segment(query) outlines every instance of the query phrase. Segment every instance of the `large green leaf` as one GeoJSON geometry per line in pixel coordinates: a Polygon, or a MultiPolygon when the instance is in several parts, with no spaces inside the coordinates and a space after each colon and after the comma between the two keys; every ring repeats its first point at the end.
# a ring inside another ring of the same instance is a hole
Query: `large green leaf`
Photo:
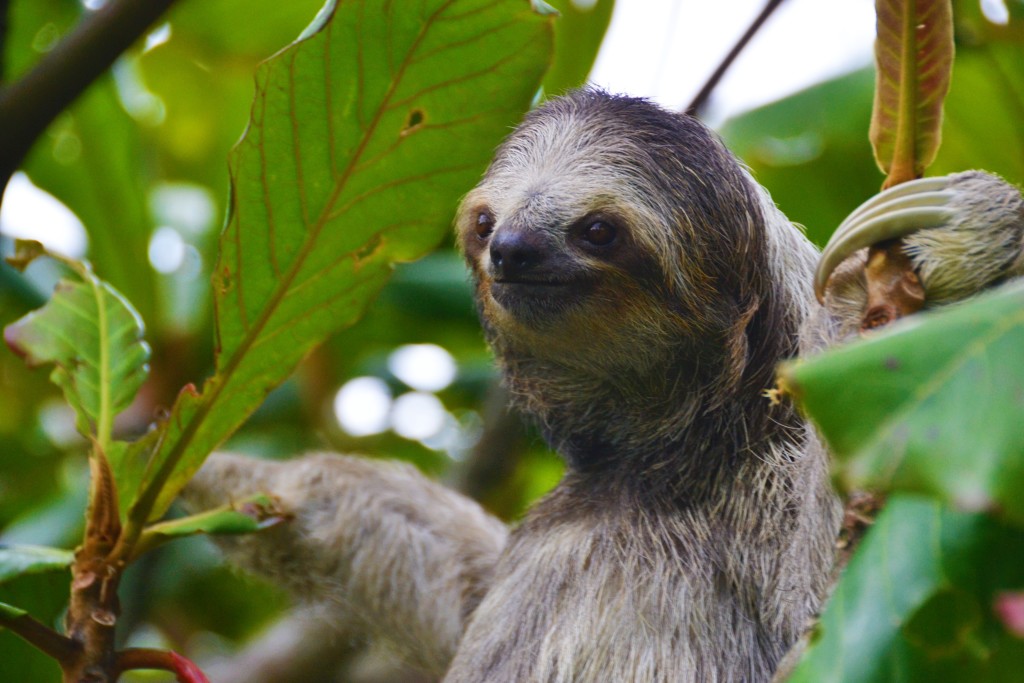
{"type": "Polygon", "coordinates": [[[1000,525],[984,515],[949,512],[936,502],[909,497],[892,498],[848,565],[818,624],[809,649],[788,682],[899,683],[913,681],[940,683],[1018,681],[1024,660],[1024,640],[1009,633],[992,610],[997,594],[1024,586],[1024,532],[1000,525]]]}
{"type": "Polygon", "coordinates": [[[146,510],[159,489],[159,498],[149,517],[159,516],[212,449],[231,433],[315,345],[336,328],[352,323],[389,276],[391,261],[415,259],[437,244],[447,230],[458,198],[478,177],[499,140],[526,108],[536,91],[551,53],[550,20],[537,15],[524,0],[431,0],[412,5],[367,0],[328,5],[301,40],[260,67],[250,128],[230,159],[233,188],[231,211],[214,277],[217,326],[216,372],[199,393],[183,392],[161,432],[144,445],[158,444],[144,475],[133,458],[121,465],[121,481],[142,479],[147,492],[136,507],[146,510]]]}
{"type": "Polygon", "coordinates": [[[73,560],[73,552],[49,547],[18,545],[0,545],[0,583],[25,575],[49,571],[67,569],[73,560]]]}
{"type": "Polygon", "coordinates": [[[114,417],[129,405],[147,375],[148,346],[142,341],[143,327],[141,319],[124,297],[105,282],[96,277],[86,264],[67,262],[76,270],[77,279],[65,278],[58,283],[50,302],[4,329],[4,341],[31,365],[54,364],[51,381],[61,387],[68,402],[76,412],[78,429],[86,436],[95,435],[104,451],[109,445],[114,417]]]}
{"type": "Polygon", "coordinates": [[[840,463],[838,477],[843,486],[912,490],[931,493],[967,509],[998,509],[1017,522],[1024,524],[1024,431],[1020,426],[1024,405],[1024,364],[1020,358],[1024,342],[1024,283],[1016,283],[965,304],[912,318],[875,338],[836,349],[820,356],[782,366],[781,377],[826,437],[840,463]]]}

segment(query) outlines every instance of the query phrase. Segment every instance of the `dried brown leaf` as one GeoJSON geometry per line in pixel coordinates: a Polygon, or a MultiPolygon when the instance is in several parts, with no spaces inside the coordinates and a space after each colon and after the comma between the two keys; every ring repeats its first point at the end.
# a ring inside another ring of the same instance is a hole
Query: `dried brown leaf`
{"type": "Polygon", "coordinates": [[[887,176],[884,188],[919,177],[935,157],[941,140],[942,105],[949,86],[954,51],[951,0],[876,0],[877,32],[875,51],[877,72],[875,99],[870,131],[870,137],[878,165],[887,176]]]}

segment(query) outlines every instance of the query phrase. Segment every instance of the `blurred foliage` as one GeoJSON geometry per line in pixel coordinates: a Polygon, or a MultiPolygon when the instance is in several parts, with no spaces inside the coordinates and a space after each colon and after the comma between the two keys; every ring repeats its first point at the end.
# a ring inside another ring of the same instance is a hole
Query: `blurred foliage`
{"type": "MultiPolygon", "coordinates": [[[[30,179],[70,207],[85,225],[95,271],[129,298],[147,322],[147,339],[153,347],[152,373],[139,398],[117,423],[121,438],[141,434],[187,382],[198,384],[213,371],[212,291],[209,285],[228,196],[227,156],[245,128],[252,105],[256,66],[293,40],[318,11],[322,0],[195,0],[178,3],[148,43],[138,45],[51,126],[23,166],[30,179]],[[180,266],[167,274],[150,264],[150,241],[159,227],[172,228],[185,244],[180,266]]],[[[410,390],[387,366],[390,352],[405,344],[430,342],[447,349],[459,364],[456,380],[437,394],[450,414],[470,433],[493,377],[463,268],[449,241],[432,256],[400,267],[357,326],[329,337],[235,434],[228,447],[272,458],[318,447],[405,459],[451,482],[458,482],[470,448],[435,449],[390,431],[359,438],[344,433],[333,416],[332,403],[337,388],[354,376],[380,377],[396,396],[410,390]]],[[[787,213],[820,245],[851,209],[877,191],[882,181],[867,141],[874,73],[868,68],[831,80],[727,122],[720,132],[787,213]]],[[[32,372],[14,355],[0,349],[0,540],[71,547],[80,536],[85,492],[82,443],[73,436],[73,419],[43,372],[32,372]]],[[[286,608],[287,600],[273,588],[225,570],[203,538],[173,542],[132,567],[122,588],[128,639],[211,653],[235,649],[286,608]]],[[[957,53],[939,153],[929,175],[981,166],[1020,184],[1024,178],[1024,2],[1008,0],[1011,24],[996,27],[982,16],[976,0],[955,1],[957,53]]],[[[941,528],[939,564],[954,558],[961,576],[994,552],[1019,548],[1016,532],[988,519],[960,517],[929,502],[924,512],[902,503],[850,569],[853,585],[841,593],[847,621],[823,621],[821,643],[848,633],[852,642],[827,645],[830,657],[863,658],[855,639],[891,618],[876,607],[894,584],[901,585],[928,559],[913,553],[886,575],[862,580],[887,552],[891,557],[941,528]],[[978,526],[990,541],[967,541],[978,526]]],[[[985,610],[994,590],[1021,586],[1021,577],[997,562],[987,577],[970,579],[967,594],[936,581],[936,598],[904,603],[896,647],[912,650],[915,642],[956,644],[947,660],[933,648],[887,662],[909,667],[926,659],[931,673],[964,654],[963,644],[1000,642],[991,671],[1022,660],[1019,643],[1005,641],[985,610]],[[929,627],[931,613],[980,616],[950,636],[929,627]]],[[[5,80],[17,77],[67,32],[84,10],[75,0],[13,0],[4,52],[5,80]]],[[[589,70],[614,4],[601,0],[587,13],[571,0],[550,1],[564,13],[557,27],[555,60],[543,87],[551,95],[580,82],[589,70]]],[[[506,488],[485,504],[512,518],[557,481],[562,465],[529,433],[506,488]]],[[[0,602],[15,603],[47,623],[57,623],[66,602],[67,575],[59,573],[24,577],[0,586],[0,602]]],[[[55,278],[40,267],[23,276],[0,264],[0,326],[42,304],[55,278]]],[[[40,682],[58,678],[53,663],[4,631],[0,635],[0,680],[40,682]]],[[[882,668],[865,667],[859,680],[892,681],[882,668]]],[[[908,674],[899,680],[934,680],[908,674]]],[[[805,680],[834,680],[821,673],[805,680]]]]}
{"type": "MultiPolygon", "coordinates": [[[[808,236],[821,247],[850,211],[879,190],[883,179],[874,162],[866,133],[871,119],[874,71],[867,68],[821,84],[728,121],[720,131],[727,145],[748,165],[788,217],[806,227],[808,236]]],[[[1024,4],[1012,0],[1007,4],[1014,12],[1011,24],[1001,28],[983,18],[976,0],[955,1],[956,55],[951,86],[946,101],[940,150],[925,175],[938,175],[981,167],[1019,185],[1024,184],[1024,73],[1024,4]]]]}
{"type": "Polygon", "coordinates": [[[1018,681],[1024,657],[1024,640],[1006,631],[992,610],[998,594],[1009,586],[1024,586],[1024,530],[999,523],[984,515],[953,512],[934,501],[902,495],[891,499],[848,567],[811,639],[814,646],[790,681],[794,683],[833,681],[852,683],[919,681],[933,683],[1003,682],[1018,681]]]}
{"type": "Polygon", "coordinates": [[[866,343],[848,345],[823,356],[784,364],[780,374],[789,392],[798,397],[828,439],[834,456],[843,464],[836,475],[844,490],[891,489],[929,493],[957,508],[992,511],[1024,527],[1024,435],[1019,418],[1024,406],[1024,366],[1015,352],[1024,346],[1024,290],[1018,282],[997,292],[985,294],[968,304],[938,311],[866,343]],[[984,429],[965,430],[962,425],[984,425],[984,429]]]}

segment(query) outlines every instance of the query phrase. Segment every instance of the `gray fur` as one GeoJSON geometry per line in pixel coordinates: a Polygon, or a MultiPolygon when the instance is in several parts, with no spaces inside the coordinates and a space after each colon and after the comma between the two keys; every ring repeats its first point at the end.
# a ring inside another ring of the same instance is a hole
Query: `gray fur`
{"type": "Polygon", "coordinates": [[[397,655],[429,673],[443,674],[458,645],[467,620],[489,586],[495,564],[508,536],[503,524],[485,513],[476,503],[429,480],[409,465],[324,454],[312,455],[288,462],[271,462],[222,453],[212,456],[183,494],[189,508],[204,509],[260,491],[272,491],[284,509],[294,511],[292,522],[257,534],[219,538],[219,544],[234,563],[268,577],[305,601],[322,604],[348,631],[391,642],[397,655]]]}
{"type": "MultiPolygon", "coordinates": [[[[474,277],[482,324],[516,403],[534,418],[569,465],[565,479],[510,533],[471,502],[405,469],[351,458],[317,456],[283,464],[254,464],[231,456],[215,455],[186,492],[193,507],[268,487],[297,513],[291,526],[230,542],[231,559],[289,585],[302,596],[331,601],[348,624],[355,613],[369,632],[392,641],[401,655],[453,683],[686,682],[767,681],[821,607],[830,585],[841,509],[829,485],[827,455],[816,435],[790,405],[771,405],[764,397],[778,361],[846,339],[863,311],[864,295],[855,258],[839,267],[823,309],[810,288],[817,252],[710,131],[693,119],[666,112],[644,101],[581,90],[535,110],[502,146],[482,181],[465,199],[457,219],[459,238],[474,277]],[[539,261],[523,274],[510,274],[494,244],[526,244],[539,261]],[[588,244],[580,232],[594,219],[615,225],[618,237],[608,248],[588,244]],[[491,234],[477,234],[481,216],[491,221],[491,234]]],[[[998,244],[1020,268],[1020,232],[998,244]]]]}
{"type": "Polygon", "coordinates": [[[564,481],[514,530],[491,589],[470,624],[446,681],[766,681],[814,615],[827,591],[840,508],[828,485],[825,454],[789,406],[770,407],[760,394],[771,385],[774,362],[794,353],[797,330],[814,301],[809,286],[817,253],[712,134],[695,121],[663,112],[644,102],[582,92],[534,112],[504,145],[484,180],[464,201],[459,230],[475,278],[486,331],[520,406],[537,417],[572,468],[564,481]],[[559,270],[599,271],[595,292],[549,324],[524,323],[494,303],[488,251],[474,245],[473,218],[484,206],[495,215],[494,238],[527,213],[531,224],[559,235],[588,212],[618,217],[627,242],[621,262],[581,253],[554,236],[549,242],[568,252],[559,270]],[[650,279],[628,270],[630,250],[649,256],[650,279]]]}
{"type": "Polygon", "coordinates": [[[936,229],[919,231],[904,238],[904,250],[910,258],[926,289],[930,305],[942,305],[960,300],[986,287],[1024,273],[1024,200],[1018,190],[993,175],[978,171],[969,171],[949,176],[952,198],[950,205],[956,217],[948,224],[936,229]]]}

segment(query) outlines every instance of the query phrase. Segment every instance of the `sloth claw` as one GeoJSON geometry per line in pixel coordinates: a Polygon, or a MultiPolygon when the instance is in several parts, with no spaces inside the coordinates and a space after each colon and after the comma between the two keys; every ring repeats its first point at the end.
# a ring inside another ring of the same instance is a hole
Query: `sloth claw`
{"type": "MultiPolygon", "coordinates": [[[[889,240],[905,237],[919,231],[975,225],[979,231],[970,241],[993,242],[998,251],[1006,237],[992,235],[987,241],[981,223],[992,223],[991,232],[996,233],[1009,224],[1019,222],[1011,208],[1021,203],[1019,191],[994,176],[976,172],[967,172],[955,175],[919,179],[898,185],[870,198],[850,214],[836,230],[822,254],[815,276],[814,287],[817,298],[821,302],[830,277],[838,265],[858,250],[889,240]],[[977,216],[967,215],[979,212],[967,199],[980,192],[992,204],[1004,207],[1006,211],[977,216]]],[[[960,241],[964,238],[945,235],[934,239],[960,241]]],[[[936,257],[943,259],[944,253],[937,252],[936,257]]]]}

